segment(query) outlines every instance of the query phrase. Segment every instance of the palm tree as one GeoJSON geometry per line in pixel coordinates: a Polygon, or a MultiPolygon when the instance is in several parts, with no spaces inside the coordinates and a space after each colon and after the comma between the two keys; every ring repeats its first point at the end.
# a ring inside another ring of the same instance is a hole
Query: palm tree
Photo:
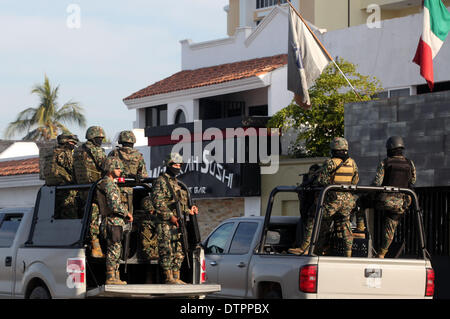
{"type": "Polygon", "coordinates": [[[74,123],[82,127],[86,127],[86,119],[82,113],[83,109],[78,102],[69,102],[59,107],[57,102],[59,86],[52,88],[48,78],[45,74],[45,79],[43,84],[37,84],[33,86],[31,94],[37,94],[40,99],[39,107],[33,108],[28,108],[19,113],[15,121],[10,123],[5,132],[6,138],[10,138],[16,134],[26,131],[27,133],[21,140],[44,141],[56,138],[60,132],[71,133],[61,122],[74,123]]]}

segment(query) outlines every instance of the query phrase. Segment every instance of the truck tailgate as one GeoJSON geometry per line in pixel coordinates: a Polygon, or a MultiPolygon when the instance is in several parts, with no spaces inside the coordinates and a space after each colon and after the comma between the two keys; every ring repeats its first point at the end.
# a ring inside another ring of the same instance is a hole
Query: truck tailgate
{"type": "Polygon", "coordinates": [[[159,284],[129,284],[127,285],[104,285],[93,289],[86,292],[87,297],[120,297],[129,298],[136,297],[140,298],[151,297],[177,297],[206,295],[211,293],[221,291],[221,285],[207,284],[193,284],[181,285],[159,284]]]}
{"type": "Polygon", "coordinates": [[[356,258],[332,257],[319,257],[318,266],[318,275],[317,298],[324,298],[424,298],[426,283],[426,267],[431,267],[426,260],[406,259],[378,259],[356,258]]]}

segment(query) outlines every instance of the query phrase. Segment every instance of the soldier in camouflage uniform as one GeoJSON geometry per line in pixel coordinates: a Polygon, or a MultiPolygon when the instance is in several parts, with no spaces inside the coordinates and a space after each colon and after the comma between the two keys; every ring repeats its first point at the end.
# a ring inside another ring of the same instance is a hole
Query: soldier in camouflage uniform
{"type": "MultiPolygon", "coordinates": [[[[332,223],[334,220],[334,228],[338,239],[344,242],[344,255],[351,258],[353,239],[350,219],[352,210],[357,205],[354,197],[351,193],[345,192],[329,192],[326,196],[324,203],[324,208],[319,235],[318,246],[318,252],[321,253],[325,250],[325,241],[332,223]]],[[[355,162],[348,154],[348,143],[345,138],[335,137],[330,144],[332,158],[325,161],[323,170],[319,173],[318,180],[319,184],[325,186],[333,184],[356,185],[359,181],[358,169],[355,162]]]]}
{"type": "MultiPolygon", "coordinates": [[[[143,155],[133,147],[136,142],[136,137],[132,131],[123,131],[119,133],[118,143],[122,145],[109,153],[107,157],[117,157],[121,159],[124,167],[122,174],[124,178],[132,178],[138,180],[148,177],[145,161],[143,155]]],[[[145,213],[144,219],[142,223],[140,232],[143,246],[143,251],[147,256],[148,258],[157,257],[157,249],[155,256],[156,236],[151,214],[155,211],[152,207],[150,198],[148,196],[142,200],[141,206],[145,213]]],[[[130,213],[133,214],[133,187],[121,187],[122,196],[121,199],[123,204],[127,207],[130,213]]]]}
{"type": "MultiPolygon", "coordinates": [[[[73,184],[75,181],[73,166],[73,151],[79,141],[76,135],[65,133],[58,135],[57,140],[58,144],[45,160],[44,174],[46,182],[46,185],[62,185],[73,184]]],[[[65,219],[78,218],[76,200],[77,192],[74,190],[57,190],[55,197],[55,218],[65,219]]]]}
{"type": "MultiPolygon", "coordinates": [[[[298,248],[292,248],[288,249],[289,253],[300,255],[304,254],[310,245],[312,234],[315,218],[316,208],[318,199],[319,191],[304,190],[305,193],[303,197],[310,197],[308,198],[302,198],[300,205],[305,207],[301,207],[301,217],[304,221],[304,230],[302,242],[298,248]]],[[[320,165],[314,164],[310,166],[308,173],[304,178],[305,179],[300,186],[305,187],[312,187],[310,188],[318,187],[317,179],[320,169],[320,165]]]]}
{"type": "MultiPolygon", "coordinates": [[[[400,136],[392,136],[386,141],[387,157],[379,163],[373,183],[374,186],[393,186],[403,188],[410,188],[416,181],[416,171],[414,163],[403,155],[405,147],[403,140],[400,136]]],[[[409,195],[398,193],[394,194],[382,193],[377,196],[376,209],[384,211],[384,230],[380,250],[377,256],[379,258],[384,258],[393,240],[399,220],[411,203],[411,199],[409,195]]]]}
{"type": "Polygon", "coordinates": [[[166,171],[160,175],[153,186],[152,195],[152,200],[156,215],[156,224],[158,239],[158,248],[160,256],[160,263],[165,275],[166,283],[171,284],[185,284],[180,278],[180,270],[184,257],[178,222],[181,216],[178,216],[176,208],[176,200],[179,201],[182,214],[198,214],[198,209],[195,205],[189,208],[187,192],[179,186],[176,176],[180,173],[182,158],[178,153],[171,153],[166,160],[166,171]],[[178,198],[174,199],[167,183],[172,187],[173,191],[178,198]]]}
{"type": "Polygon", "coordinates": [[[153,259],[159,259],[158,246],[158,237],[156,227],[156,218],[155,209],[153,205],[151,196],[145,196],[141,201],[140,205],[144,213],[144,217],[141,224],[140,235],[141,236],[142,250],[148,260],[153,259]]]}
{"type": "Polygon", "coordinates": [[[125,218],[132,222],[134,217],[129,213],[127,209],[121,202],[121,192],[114,179],[120,177],[122,172],[123,166],[119,158],[108,157],[104,165],[104,169],[106,174],[97,185],[97,196],[100,208],[100,213],[106,217],[106,238],[107,242],[106,265],[106,280],[105,284],[115,284],[122,285],[127,283],[120,280],[119,263],[121,254],[123,229],[125,225],[125,218]]]}
{"type": "MultiPolygon", "coordinates": [[[[86,132],[86,137],[87,141],[74,152],[74,168],[76,180],[78,184],[87,184],[96,182],[103,176],[103,168],[106,157],[104,150],[101,146],[105,137],[104,130],[98,126],[90,126],[86,132]]],[[[91,247],[91,255],[96,258],[103,258],[104,256],[99,242],[100,226],[100,217],[97,203],[93,202],[92,206],[90,227],[91,247]]],[[[79,196],[81,203],[83,207],[87,199],[88,191],[81,191],[79,196]]]]}

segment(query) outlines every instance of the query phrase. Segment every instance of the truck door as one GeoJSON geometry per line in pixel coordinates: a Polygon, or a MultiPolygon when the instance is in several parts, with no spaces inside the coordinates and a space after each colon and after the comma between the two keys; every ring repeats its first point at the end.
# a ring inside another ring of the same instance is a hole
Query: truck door
{"type": "Polygon", "coordinates": [[[258,224],[257,222],[250,222],[244,221],[239,223],[232,239],[228,253],[224,257],[221,261],[219,269],[219,281],[221,284],[221,294],[225,296],[236,298],[245,297],[246,295],[248,280],[247,276],[250,259],[252,255],[252,249],[258,224]]]}
{"type": "Polygon", "coordinates": [[[235,224],[234,222],[228,222],[221,225],[215,230],[212,233],[207,239],[204,245],[205,249],[206,270],[206,274],[207,278],[206,283],[210,283],[214,284],[219,282],[218,276],[219,270],[219,265],[220,265],[224,255],[227,252],[235,224]]]}
{"type": "Polygon", "coordinates": [[[14,240],[23,215],[24,214],[12,213],[0,213],[0,284],[0,296],[5,297],[12,297],[12,292],[14,280],[14,273],[16,253],[16,248],[14,244],[14,240]]]}

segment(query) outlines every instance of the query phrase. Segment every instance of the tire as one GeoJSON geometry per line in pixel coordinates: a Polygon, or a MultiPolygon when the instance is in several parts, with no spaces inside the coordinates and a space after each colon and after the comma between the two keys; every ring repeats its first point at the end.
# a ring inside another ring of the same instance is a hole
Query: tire
{"type": "Polygon", "coordinates": [[[265,293],[263,298],[266,299],[282,299],[282,296],[280,291],[276,290],[271,290],[265,293]]]}
{"type": "Polygon", "coordinates": [[[51,299],[51,297],[48,291],[45,287],[41,286],[38,286],[34,288],[33,289],[29,295],[29,299],[51,299]]]}

